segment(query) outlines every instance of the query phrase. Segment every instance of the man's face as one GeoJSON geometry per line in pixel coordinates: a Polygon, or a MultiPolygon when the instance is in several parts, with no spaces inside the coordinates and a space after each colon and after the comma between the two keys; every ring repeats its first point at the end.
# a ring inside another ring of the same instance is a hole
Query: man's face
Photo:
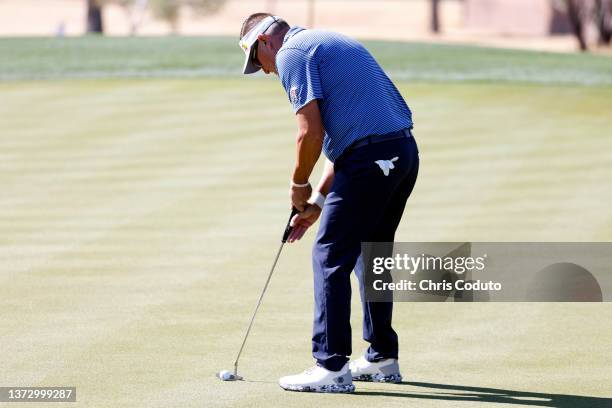
{"type": "Polygon", "coordinates": [[[273,46],[271,37],[262,33],[258,38],[253,56],[253,61],[256,65],[261,67],[263,71],[267,74],[273,73],[277,73],[276,70],[275,58],[277,50],[273,46]]]}

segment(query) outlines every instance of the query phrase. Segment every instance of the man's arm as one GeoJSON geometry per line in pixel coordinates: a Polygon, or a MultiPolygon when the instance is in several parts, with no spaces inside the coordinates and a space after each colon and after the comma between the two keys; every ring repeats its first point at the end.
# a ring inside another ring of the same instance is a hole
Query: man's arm
{"type": "Polygon", "coordinates": [[[331,188],[334,178],[335,173],[334,172],[334,163],[327,159],[326,160],[325,166],[320,180],[316,190],[324,196],[327,196],[331,188]]]}
{"type": "Polygon", "coordinates": [[[302,212],[312,192],[311,186],[295,186],[307,184],[313,169],[321,153],[324,134],[324,130],[317,100],[314,99],[298,111],[296,115],[298,124],[298,134],[296,139],[297,149],[297,154],[295,167],[292,176],[292,185],[290,193],[292,205],[302,212]]]}
{"type": "MultiPolygon", "coordinates": [[[[306,203],[310,204],[300,213],[295,216],[291,222],[293,229],[288,238],[288,242],[291,243],[301,239],[310,226],[314,224],[321,214],[322,208],[314,202],[313,198],[319,193],[324,197],[329,193],[335,176],[334,169],[334,163],[326,159],[325,167],[315,193],[311,198],[312,189],[310,187],[296,188],[292,188],[292,202],[295,207],[294,197],[298,197],[306,203]]],[[[317,137],[307,140],[298,136],[298,158],[293,175],[293,182],[301,181],[306,184],[308,177],[298,179],[301,174],[302,169],[306,166],[308,176],[309,176],[317,160],[320,155],[324,133],[317,102],[315,100],[298,112],[298,122],[300,130],[304,129],[301,124],[305,122],[306,130],[313,124],[317,130],[314,134],[319,136],[317,141],[317,137]],[[318,120],[312,116],[317,114],[318,120]],[[303,114],[304,109],[308,110],[303,114]]],[[[305,136],[310,132],[304,132],[305,136]]]]}

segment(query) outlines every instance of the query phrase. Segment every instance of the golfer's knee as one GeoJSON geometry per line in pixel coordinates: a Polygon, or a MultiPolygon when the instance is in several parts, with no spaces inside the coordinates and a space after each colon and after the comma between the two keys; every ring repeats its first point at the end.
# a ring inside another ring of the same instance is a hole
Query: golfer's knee
{"type": "Polygon", "coordinates": [[[312,253],[312,257],[313,269],[316,277],[328,280],[341,276],[348,275],[352,272],[360,253],[360,247],[358,246],[354,249],[349,248],[335,244],[315,242],[312,253]]]}

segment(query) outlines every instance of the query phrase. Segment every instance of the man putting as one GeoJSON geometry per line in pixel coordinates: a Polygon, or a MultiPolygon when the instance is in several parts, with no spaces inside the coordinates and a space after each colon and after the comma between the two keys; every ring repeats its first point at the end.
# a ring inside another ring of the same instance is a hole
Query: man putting
{"type": "Polygon", "coordinates": [[[411,111],[397,89],[368,51],[359,43],[340,34],[289,26],[282,18],[265,13],[257,13],[248,17],[243,24],[240,35],[240,46],[246,54],[243,73],[250,74],[261,70],[278,75],[296,115],[298,125],[296,162],[290,182],[290,203],[301,212],[291,221],[294,228],[287,242],[296,242],[320,216],[321,221],[312,252],[315,302],[312,348],[317,365],[300,374],[280,378],[279,383],[284,390],[326,392],[354,392],[353,380],[385,382],[401,382],[398,360],[398,337],[391,326],[393,302],[379,303],[367,302],[364,297],[364,267],[361,255],[361,242],[392,242],[406,203],[416,181],[419,165],[417,146],[411,132],[413,125],[411,111]],[[348,363],[351,352],[350,301],[350,273],[354,269],[359,279],[363,311],[363,337],[370,345],[363,357],[348,363]],[[322,150],[327,158],[322,177],[314,193],[309,182],[309,178],[322,150]]]}

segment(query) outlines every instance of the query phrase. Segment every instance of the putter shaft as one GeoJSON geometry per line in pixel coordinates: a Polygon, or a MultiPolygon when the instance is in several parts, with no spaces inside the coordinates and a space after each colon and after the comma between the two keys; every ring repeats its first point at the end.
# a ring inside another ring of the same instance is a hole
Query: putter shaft
{"type": "Polygon", "coordinates": [[[293,207],[288,220],[281,240],[281,244],[279,248],[269,273],[266,280],[262,291],[248,326],[241,345],[234,363],[234,376],[238,379],[243,379],[238,374],[238,362],[247,340],[259,308],[261,304],[276,266],[284,245],[292,231],[291,221],[295,215],[300,212],[294,207],[293,207]]]}
{"type": "Polygon", "coordinates": [[[263,298],[268,286],[277,263],[279,258],[285,242],[283,241],[280,246],[277,253],[272,266],[266,280],[261,294],[259,298],[256,306],[245,334],[240,348],[234,363],[234,375],[238,378],[238,362],[242,352],[255,319],[258,310],[262,302],[263,298]]]}

